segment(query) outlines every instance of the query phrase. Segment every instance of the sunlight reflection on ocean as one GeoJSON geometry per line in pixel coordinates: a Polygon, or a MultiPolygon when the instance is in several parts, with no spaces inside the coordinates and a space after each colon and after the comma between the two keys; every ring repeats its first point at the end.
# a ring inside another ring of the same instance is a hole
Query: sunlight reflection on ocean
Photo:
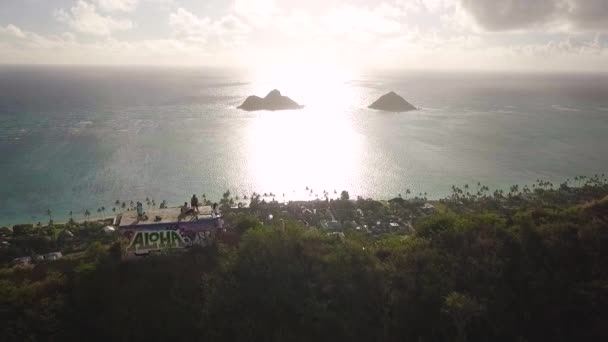
{"type": "Polygon", "coordinates": [[[322,196],[325,191],[333,193],[333,189],[344,189],[359,190],[360,168],[364,151],[363,136],[354,131],[351,123],[352,114],[348,109],[350,105],[356,105],[360,102],[356,89],[345,85],[344,75],[330,72],[326,70],[321,73],[323,80],[319,81],[319,74],[306,70],[295,73],[282,73],[259,76],[252,91],[262,97],[274,86],[306,107],[302,110],[282,112],[260,112],[248,126],[248,173],[254,177],[257,189],[282,189],[280,199],[286,198],[305,198],[322,196]],[[295,188],[293,184],[302,184],[302,179],[310,182],[304,187],[295,188]],[[313,191],[305,191],[307,186],[313,191]]]}

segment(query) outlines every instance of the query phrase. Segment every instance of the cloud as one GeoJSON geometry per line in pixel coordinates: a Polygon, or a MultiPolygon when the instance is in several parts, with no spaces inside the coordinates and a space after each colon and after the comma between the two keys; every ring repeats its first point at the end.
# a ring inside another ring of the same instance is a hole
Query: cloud
{"type": "Polygon", "coordinates": [[[608,1],[604,0],[506,0],[499,1],[490,0],[461,0],[461,5],[464,10],[469,13],[478,25],[482,28],[489,31],[501,31],[534,29],[572,31],[601,30],[608,29],[608,1]]]}
{"type": "MultiPolygon", "coordinates": [[[[0,46],[2,50],[0,57],[0,63],[40,63],[77,64],[86,63],[99,64],[101,60],[105,64],[174,64],[178,63],[191,64],[199,64],[203,63],[211,65],[219,55],[213,56],[201,46],[176,39],[148,39],[133,41],[116,40],[110,37],[103,37],[99,40],[90,42],[78,42],[74,34],[67,32],[60,35],[51,35],[45,36],[32,32],[24,30],[14,25],[10,24],[5,26],[0,26],[0,46]]],[[[229,60],[229,56],[223,56],[222,60],[229,60]]]]}
{"type": "Polygon", "coordinates": [[[527,43],[512,42],[498,45],[492,44],[492,36],[472,34],[456,35],[449,37],[437,35],[427,32],[415,32],[405,37],[396,37],[379,47],[380,52],[370,58],[370,65],[403,65],[408,67],[434,69],[515,70],[543,70],[550,71],[567,70],[588,71],[608,68],[608,47],[601,40],[599,35],[590,38],[586,36],[556,38],[547,42],[527,43]]]}
{"type": "Polygon", "coordinates": [[[608,29],[608,1],[604,0],[571,0],[566,2],[568,7],[568,16],[572,24],[577,28],[589,30],[603,30],[608,29]]]}
{"type": "Polygon", "coordinates": [[[211,30],[211,21],[208,17],[200,18],[187,10],[183,8],[178,8],[176,12],[170,14],[169,19],[169,24],[173,32],[174,36],[193,42],[206,43],[209,34],[211,30]]]}
{"type": "Polygon", "coordinates": [[[4,34],[14,38],[25,38],[26,36],[24,32],[18,27],[14,25],[10,24],[5,27],[0,26],[0,34],[4,34]]]}
{"type": "Polygon", "coordinates": [[[95,0],[99,7],[101,9],[105,11],[115,11],[130,12],[135,10],[138,6],[140,1],[138,0],[95,0]]]}
{"type": "Polygon", "coordinates": [[[268,27],[272,20],[278,16],[283,14],[283,10],[277,7],[274,0],[234,0],[234,11],[236,15],[242,18],[250,24],[256,27],[261,28],[268,27]]]}
{"type": "Polygon", "coordinates": [[[18,46],[24,48],[32,48],[39,49],[54,48],[61,47],[74,42],[75,37],[70,33],[64,33],[60,35],[43,36],[36,33],[24,30],[12,24],[10,24],[4,27],[0,25],[0,38],[6,38],[2,40],[14,46],[18,46]]]}
{"type": "Polygon", "coordinates": [[[115,19],[108,16],[104,16],[98,13],[96,6],[80,0],[67,12],[62,9],[56,10],[54,13],[55,18],[59,21],[67,24],[74,30],[78,32],[102,36],[109,36],[112,32],[131,29],[134,25],[131,21],[124,19],[115,19]]]}
{"type": "Polygon", "coordinates": [[[236,46],[245,44],[248,36],[251,31],[251,28],[237,17],[231,14],[229,14],[216,21],[213,25],[213,32],[218,38],[220,42],[223,46],[236,46]]]}
{"type": "Polygon", "coordinates": [[[245,24],[238,18],[231,14],[223,17],[216,22],[216,27],[219,33],[223,34],[227,33],[228,34],[246,34],[250,32],[250,28],[245,24]]]}
{"type": "Polygon", "coordinates": [[[179,8],[169,16],[169,24],[172,30],[174,37],[188,42],[200,44],[207,44],[210,39],[216,40],[224,46],[231,46],[243,44],[247,36],[251,31],[250,27],[234,15],[229,14],[214,21],[207,17],[202,18],[183,8],[179,8]]]}
{"type": "Polygon", "coordinates": [[[325,18],[325,24],[329,32],[335,34],[343,34],[347,33],[355,35],[360,34],[390,34],[399,32],[401,28],[401,24],[393,18],[394,13],[399,10],[384,4],[373,9],[368,9],[347,5],[330,11],[325,18]]]}
{"type": "Polygon", "coordinates": [[[455,0],[419,0],[416,2],[418,2],[423,6],[430,12],[432,13],[439,12],[447,10],[452,7],[455,6],[456,2],[455,0]]]}
{"type": "Polygon", "coordinates": [[[403,32],[404,27],[403,23],[405,14],[412,9],[383,2],[373,7],[357,6],[347,4],[330,8],[319,14],[314,15],[309,11],[302,9],[294,9],[282,11],[274,17],[269,25],[275,33],[272,38],[278,40],[283,37],[296,38],[309,41],[306,43],[324,42],[337,45],[344,45],[348,43],[362,44],[372,42],[383,37],[397,35],[403,32]]]}
{"type": "Polygon", "coordinates": [[[546,22],[552,18],[557,8],[555,0],[506,0],[502,1],[470,0],[462,0],[462,5],[476,20],[479,25],[488,30],[493,31],[497,31],[527,28],[533,26],[537,26],[546,22]]]}

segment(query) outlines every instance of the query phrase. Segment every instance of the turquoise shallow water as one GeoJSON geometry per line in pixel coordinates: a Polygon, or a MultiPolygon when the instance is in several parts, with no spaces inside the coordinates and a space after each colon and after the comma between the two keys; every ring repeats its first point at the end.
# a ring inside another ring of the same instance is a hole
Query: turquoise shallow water
{"type": "Polygon", "coordinates": [[[195,193],[218,199],[226,188],[241,196],[255,191],[276,193],[278,199],[313,198],[325,191],[348,189],[352,195],[390,198],[411,188],[413,193],[426,192],[430,198],[447,195],[452,185],[484,183],[492,188],[533,182],[539,178],[557,182],[573,176],[608,172],[608,74],[542,74],[384,73],[357,75],[350,79],[316,82],[292,80],[267,81],[229,71],[193,69],[150,69],[50,67],[0,67],[0,224],[46,220],[44,212],[49,207],[60,220],[72,210],[77,218],[87,209],[112,208],[114,201],[142,200],[147,197],[177,205],[195,193]],[[299,111],[246,113],[235,108],[249,94],[264,95],[275,87],[307,107],[299,111]],[[393,89],[422,110],[400,114],[375,112],[366,108],[374,99],[393,89]]]}

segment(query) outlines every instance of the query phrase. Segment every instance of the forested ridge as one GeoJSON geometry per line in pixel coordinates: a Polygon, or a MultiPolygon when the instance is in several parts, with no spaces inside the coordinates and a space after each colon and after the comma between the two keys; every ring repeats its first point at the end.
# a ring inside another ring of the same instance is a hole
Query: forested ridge
{"type": "MultiPolygon", "coordinates": [[[[206,247],[194,247],[187,252],[129,261],[121,260],[120,241],[94,241],[80,257],[0,269],[0,340],[11,341],[394,341],[608,341],[608,187],[603,181],[575,188],[539,189],[484,196],[468,195],[456,188],[452,196],[442,201],[439,209],[414,221],[412,231],[371,234],[345,227],[342,234],[330,234],[278,210],[270,203],[256,203],[247,209],[225,214],[231,230],[206,247]],[[266,219],[271,211],[276,218],[266,219]]],[[[343,210],[390,210],[392,214],[408,208],[412,201],[401,199],[382,204],[376,201],[340,199],[330,204],[343,210]]]]}

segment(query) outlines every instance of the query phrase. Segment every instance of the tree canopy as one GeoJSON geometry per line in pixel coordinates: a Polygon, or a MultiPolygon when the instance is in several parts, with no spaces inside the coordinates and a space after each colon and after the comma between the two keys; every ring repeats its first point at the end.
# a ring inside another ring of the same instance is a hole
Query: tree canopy
{"type": "MultiPolygon", "coordinates": [[[[183,254],[154,256],[134,261],[122,261],[120,244],[92,242],[81,256],[25,267],[7,267],[0,269],[0,316],[3,340],[14,341],[96,340],[161,341],[304,341],[319,340],[348,341],[539,341],[598,341],[608,339],[608,253],[608,230],[605,199],[608,189],[604,185],[574,193],[547,192],[533,198],[516,195],[489,200],[460,197],[443,202],[445,209],[425,216],[414,223],[412,231],[374,235],[346,228],[342,237],[286,217],[282,221],[265,219],[266,207],[259,202],[254,214],[229,214],[226,218],[240,237],[235,243],[226,244],[219,238],[207,247],[195,247],[183,254]]],[[[369,200],[360,199],[349,204],[367,213],[374,210],[385,212],[392,207],[369,200]]],[[[405,201],[392,203],[399,211],[411,204],[405,201]]]]}

